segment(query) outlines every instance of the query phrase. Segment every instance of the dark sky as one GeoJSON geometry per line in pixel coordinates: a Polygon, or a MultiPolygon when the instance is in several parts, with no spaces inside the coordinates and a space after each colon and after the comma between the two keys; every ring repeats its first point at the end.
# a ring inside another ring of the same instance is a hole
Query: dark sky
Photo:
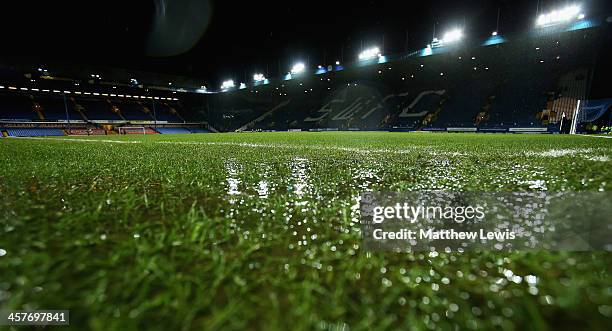
{"type": "MultiPolygon", "coordinates": [[[[84,0],[76,3],[64,1],[18,1],[9,7],[8,0],[0,14],[0,27],[2,35],[1,56],[14,58],[21,55],[23,60],[46,64],[61,63],[65,64],[76,63],[109,66],[198,77],[208,84],[216,86],[222,79],[231,78],[241,81],[256,71],[275,77],[288,70],[294,61],[301,60],[313,66],[330,63],[343,57],[345,61],[353,61],[362,46],[377,45],[386,53],[395,53],[422,47],[431,40],[435,21],[439,32],[455,26],[464,26],[468,35],[478,37],[488,36],[496,27],[498,8],[501,14],[500,31],[504,33],[524,31],[532,27],[538,6],[543,10],[571,2],[550,0],[446,1],[433,0],[421,1],[318,1],[238,1],[192,0],[104,1],[84,0]]],[[[586,0],[582,2],[587,14],[601,14],[609,4],[606,0],[586,0]]]]}

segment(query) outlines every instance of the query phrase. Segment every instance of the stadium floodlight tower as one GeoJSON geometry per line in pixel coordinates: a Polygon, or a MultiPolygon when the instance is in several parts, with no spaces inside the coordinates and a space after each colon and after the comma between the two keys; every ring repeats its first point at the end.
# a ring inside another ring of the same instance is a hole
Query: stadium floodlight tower
{"type": "Polygon", "coordinates": [[[455,28],[444,33],[442,38],[433,38],[431,43],[427,45],[426,49],[428,54],[430,54],[432,48],[435,48],[445,46],[456,43],[462,39],[464,35],[462,29],[455,28]]]}
{"type": "Polygon", "coordinates": [[[223,91],[227,91],[227,90],[235,87],[235,84],[233,80],[227,80],[222,82],[221,89],[223,91]]]}
{"type": "Polygon", "coordinates": [[[257,73],[253,75],[253,80],[256,82],[262,82],[266,80],[266,77],[263,75],[265,74],[257,73]]]}
{"type": "Polygon", "coordinates": [[[361,52],[358,57],[360,61],[363,61],[370,60],[377,57],[381,57],[382,55],[379,48],[377,47],[371,47],[361,52]]]}
{"type": "Polygon", "coordinates": [[[543,27],[564,23],[567,23],[575,20],[579,20],[584,19],[585,16],[581,9],[581,5],[571,5],[560,9],[554,10],[546,14],[542,14],[537,18],[536,22],[536,26],[543,27]]]}
{"type": "Polygon", "coordinates": [[[290,72],[292,74],[299,74],[305,71],[305,67],[304,63],[300,62],[295,64],[294,64],[290,72]]]}
{"type": "Polygon", "coordinates": [[[449,31],[448,31],[444,34],[442,39],[439,41],[444,44],[449,44],[454,43],[460,41],[463,37],[463,31],[460,29],[454,29],[449,31]]]}

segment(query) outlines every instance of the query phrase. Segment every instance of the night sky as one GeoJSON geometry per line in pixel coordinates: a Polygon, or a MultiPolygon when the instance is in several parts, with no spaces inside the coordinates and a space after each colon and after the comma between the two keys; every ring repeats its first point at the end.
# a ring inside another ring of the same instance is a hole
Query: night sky
{"type": "MultiPolygon", "coordinates": [[[[111,1],[47,1],[43,3],[21,0],[9,9],[8,2],[0,13],[0,26],[3,36],[1,56],[48,64],[58,63],[67,64],[74,63],[107,66],[197,77],[210,86],[215,86],[226,77],[244,81],[255,72],[262,72],[269,77],[276,77],[289,70],[292,63],[299,60],[313,66],[332,63],[337,60],[354,61],[361,47],[376,45],[388,54],[421,48],[431,40],[435,22],[438,36],[449,28],[464,26],[469,37],[485,37],[496,29],[498,9],[500,13],[500,33],[512,33],[525,31],[533,26],[537,8],[544,10],[576,2],[532,0],[506,1],[342,1],[249,1],[179,0],[111,1]]],[[[607,14],[610,6],[609,1],[601,0],[581,1],[587,15],[607,14]]]]}

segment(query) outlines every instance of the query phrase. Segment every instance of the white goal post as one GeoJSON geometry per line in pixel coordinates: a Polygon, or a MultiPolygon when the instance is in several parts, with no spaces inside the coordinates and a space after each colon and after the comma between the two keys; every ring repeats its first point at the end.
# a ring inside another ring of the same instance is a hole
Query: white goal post
{"type": "Polygon", "coordinates": [[[580,110],[580,106],[581,100],[578,100],[577,103],[576,108],[574,111],[571,124],[570,131],[569,133],[572,134],[576,134],[577,126],[578,123],[577,123],[580,118],[579,115],[580,110]]]}
{"type": "Polygon", "coordinates": [[[146,134],[146,130],[145,127],[119,127],[118,130],[119,134],[146,134]]]}

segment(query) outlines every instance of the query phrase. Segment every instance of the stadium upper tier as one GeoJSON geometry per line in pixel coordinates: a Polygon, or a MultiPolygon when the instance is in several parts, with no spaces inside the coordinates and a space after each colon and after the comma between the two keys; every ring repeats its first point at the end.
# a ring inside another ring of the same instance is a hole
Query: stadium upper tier
{"type": "Polygon", "coordinates": [[[564,113],[568,116],[576,109],[578,100],[588,99],[593,77],[598,70],[596,58],[609,38],[608,26],[543,34],[536,33],[510,42],[497,35],[482,44],[467,43],[431,49],[386,62],[377,58],[349,68],[292,77],[283,81],[209,95],[210,122],[222,130],[354,129],[369,130],[433,130],[452,127],[475,128],[542,127],[559,121],[564,113]]]}
{"type": "Polygon", "coordinates": [[[67,95],[64,100],[64,95],[30,90],[29,91],[1,89],[0,94],[0,120],[22,120],[29,121],[33,120],[56,121],[152,121],[156,120],[174,123],[181,123],[186,122],[179,111],[180,103],[173,101],[132,100],[116,98],[102,98],[95,96],[81,96],[67,95]]]}

